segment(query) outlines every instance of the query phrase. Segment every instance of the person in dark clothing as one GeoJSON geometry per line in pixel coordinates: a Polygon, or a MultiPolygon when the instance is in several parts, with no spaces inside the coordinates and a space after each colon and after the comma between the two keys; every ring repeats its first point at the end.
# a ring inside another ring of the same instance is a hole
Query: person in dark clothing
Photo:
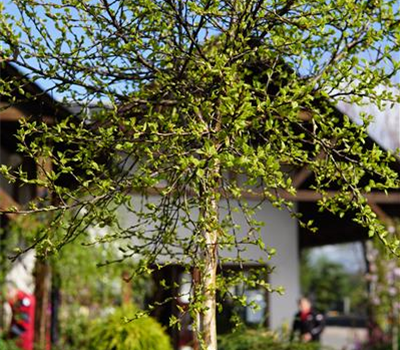
{"type": "Polygon", "coordinates": [[[296,314],[294,318],[291,337],[292,339],[296,336],[298,336],[302,342],[319,342],[321,334],[323,331],[325,324],[325,318],[323,314],[318,312],[312,308],[312,305],[309,299],[302,297],[299,301],[299,310],[296,314]]]}

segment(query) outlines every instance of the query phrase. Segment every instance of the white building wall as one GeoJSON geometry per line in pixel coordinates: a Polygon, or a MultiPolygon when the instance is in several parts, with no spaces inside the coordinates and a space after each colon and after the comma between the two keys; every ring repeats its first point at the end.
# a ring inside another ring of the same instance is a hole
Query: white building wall
{"type": "MultiPolygon", "coordinates": [[[[282,286],[286,292],[282,295],[275,292],[269,295],[269,322],[272,329],[276,329],[280,327],[284,324],[290,324],[297,309],[297,301],[300,295],[299,274],[298,229],[296,220],[291,217],[288,211],[284,210],[279,210],[275,208],[266,201],[255,214],[255,219],[264,223],[264,225],[261,229],[263,240],[266,246],[276,249],[276,254],[269,261],[265,253],[253,245],[249,245],[246,252],[241,255],[243,257],[255,260],[262,258],[271,266],[275,267],[274,271],[269,277],[269,282],[273,288],[282,286]]],[[[134,218],[126,212],[121,212],[121,218],[125,225],[129,226],[135,223],[134,218]]],[[[235,214],[235,221],[242,227],[242,231],[246,232],[247,224],[243,215],[235,214]]],[[[222,256],[236,256],[236,252],[222,252],[222,256]]],[[[139,197],[133,198],[133,203],[139,204],[139,197]]],[[[259,202],[248,201],[249,205],[257,205],[259,202]]],[[[153,195],[149,201],[156,202],[157,198],[153,195]]],[[[188,234],[187,230],[181,229],[181,234],[188,234]]],[[[222,208],[221,216],[225,215],[222,208]]],[[[226,207],[222,202],[221,207],[226,207]]]]}
{"type": "Polygon", "coordinates": [[[276,254],[271,260],[271,265],[276,267],[274,272],[270,277],[270,282],[273,287],[282,286],[285,291],[283,295],[276,293],[270,294],[270,325],[272,329],[276,329],[280,327],[284,324],[291,324],[294,314],[297,309],[297,302],[300,296],[300,274],[297,223],[286,211],[280,211],[270,206],[265,205],[266,229],[265,235],[272,242],[269,244],[277,250],[276,254]]]}
{"type": "MultiPolygon", "coordinates": [[[[297,302],[300,296],[300,276],[297,221],[291,217],[287,210],[279,210],[267,202],[262,204],[261,208],[255,215],[256,220],[265,223],[261,230],[264,242],[266,246],[276,249],[276,254],[267,262],[271,267],[275,267],[274,271],[269,277],[269,282],[273,288],[284,287],[284,294],[282,295],[276,292],[270,294],[269,299],[269,321],[271,329],[276,329],[280,327],[284,324],[291,324],[294,314],[297,309],[297,302]]],[[[256,259],[260,257],[265,258],[256,247],[251,245],[246,253],[249,258],[256,259]]],[[[242,227],[246,227],[243,217],[239,222],[242,227]]],[[[256,205],[258,202],[249,201],[249,205],[256,205]]]]}

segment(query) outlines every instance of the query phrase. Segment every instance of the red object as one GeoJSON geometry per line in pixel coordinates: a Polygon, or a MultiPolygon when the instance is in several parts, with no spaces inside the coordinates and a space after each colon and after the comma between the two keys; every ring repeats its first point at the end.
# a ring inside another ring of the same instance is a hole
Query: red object
{"type": "Polygon", "coordinates": [[[19,290],[16,295],[13,299],[9,301],[12,311],[12,317],[9,338],[15,339],[17,346],[24,350],[33,350],[34,330],[35,299],[36,298],[32,295],[19,290]]]}
{"type": "Polygon", "coordinates": [[[307,318],[310,314],[310,311],[301,311],[300,316],[301,321],[303,321],[303,322],[307,320],[307,318]]]}

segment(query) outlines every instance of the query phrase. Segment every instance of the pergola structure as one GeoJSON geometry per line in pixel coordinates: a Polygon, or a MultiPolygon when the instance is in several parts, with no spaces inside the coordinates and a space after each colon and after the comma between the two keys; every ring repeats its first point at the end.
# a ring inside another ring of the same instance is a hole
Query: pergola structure
{"type": "MultiPolygon", "coordinates": [[[[0,65],[0,76],[2,81],[11,81],[15,80],[23,82],[22,88],[24,92],[24,96],[17,88],[12,94],[17,102],[13,102],[9,96],[0,96],[0,145],[4,153],[2,158],[6,157],[6,153],[10,156],[7,165],[16,166],[22,165],[25,171],[34,176],[38,170],[32,160],[17,155],[17,140],[15,136],[20,125],[19,123],[22,118],[28,118],[52,124],[58,119],[65,117],[71,113],[36,84],[32,82],[14,67],[10,64],[3,62],[0,65]]],[[[26,188],[21,192],[20,184],[16,183],[10,188],[4,181],[0,181],[0,209],[4,210],[13,207],[17,208],[33,198],[37,195],[37,189],[30,185],[28,194],[26,188]]],[[[8,214],[7,217],[12,217],[12,214],[8,214]]],[[[2,164],[5,159],[1,159],[2,164]]]]}
{"type": "MultiPolygon", "coordinates": [[[[348,213],[342,218],[326,212],[319,212],[316,202],[321,197],[309,188],[313,183],[313,178],[308,169],[302,168],[294,175],[293,182],[297,189],[296,201],[298,202],[298,211],[302,214],[305,221],[313,219],[319,229],[318,233],[314,234],[303,228],[299,227],[299,243],[300,249],[325,245],[361,241],[368,239],[368,231],[353,221],[348,213]]],[[[346,115],[356,123],[360,123],[360,114],[364,113],[374,116],[374,120],[368,129],[369,135],[365,147],[370,148],[377,144],[382,150],[391,150],[400,149],[400,103],[394,104],[381,111],[370,101],[364,101],[364,106],[356,106],[349,103],[339,102],[336,107],[337,113],[346,115]]],[[[393,223],[393,217],[400,217],[400,188],[387,193],[380,191],[364,193],[369,205],[381,221],[390,227],[393,223]]],[[[400,174],[400,153],[396,158],[396,162],[392,164],[392,169],[400,174]]],[[[335,195],[335,189],[331,189],[327,195],[335,195]]],[[[386,89],[379,85],[379,90],[386,89]]],[[[395,95],[400,93],[400,91],[394,91],[395,95]]]]}
{"type": "MultiPolygon", "coordinates": [[[[57,102],[36,84],[32,82],[12,65],[5,62],[0,62],[0,79],[4,82],[16,80],[22,83],[23,94],[17,89],[11,93],[17,103],[9,96],[0,96],[0,163],[8,166],[17,167],[22,166],[23,170],[31,177],[41,176],[41,170],[39,165],[50,171],[51,163],[44,159],[36,163],[31,159],[24,157],[17,152],[17,140],[15,136],[20,126],[20,119],[25,118],[53,124],[60,118],[64,118],[71,113],[57,102]]],[[[35,295],[36,299],[35,316],[35,339],[39,339],[38,344],[44,345],[47,341],[47,336],[49,324],[48,309],[51,286],[49,264],[37,261],[35,268],[35,295]]],[[[41,195],[42,189],[32,185],[23,185],[17,182],[10,184],[0,175],[0,209],[5,210],[12,208],[20,209],[30,201],[41,195]]],[[[9,221],[15,218],[17,214],[0,215],[0,224],[2,228],[6,227],[9,221]]],[[[1,248],[2,240],[13,233],[6,229],[0,235],[0,250],[1,248]]],[[[54,299],[51,304],[53,311],[57,306],[54,299]]],[[[52,318],[56,314],[52,312],[52,318]]],[[[55,333],[53,329],[52,335],[55,333]]]]}

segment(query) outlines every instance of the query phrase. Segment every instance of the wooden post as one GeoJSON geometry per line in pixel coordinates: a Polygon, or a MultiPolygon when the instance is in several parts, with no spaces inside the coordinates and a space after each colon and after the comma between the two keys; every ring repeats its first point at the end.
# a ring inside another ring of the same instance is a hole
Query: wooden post
{"type": "Polygon", "coordinates": [[[131,303],[132,303],[132,294],[131,277],[128,271],[123,271],[122,276],[122,284],[121,288],[122,294],[122,301],[123,305],[127,305],[131,303]]]}
{"type": "Polygon", "coordinates": [[[52,272],[51,295],[50,301],[51,305],[51,312],[50,331],[51,345],[57,345],[59,341],[59,310],[61,303],[60,289],[61,287],[61,279],[60,274],[53,270],[52,272]]]}
{"type": "MultiPolygon", "coordinates": [[[[37,259],[35,269],[35,289],[34,293],[36,301],[35,312],[34,337],[34,349],[41,350],[50,349],[50,334],[49,334],[51,327],[50,323],[51,321],[50,298],[51,288],[51,271],[49,262],[45,260],[37,259]]],[[[36,170],[38,179],[46,179],[46,175],[51,169],[51,160],[43,158],[38,161],[36,170]]],[[[46,189],[38,187],[36,193],[38,197],[44,197],[46,193],[46,189]]]]}
{"type": "Polygon", "coordinates": [[[51,282],[50,277],[50,267],[48,261],[43,261],[38,259],[35,268],[35,289],[34,293],[36,301],[34,331],[34,336],[35,350],[43,350],[47,349],[48,339],[47,335],[50,325],[50,315],[49,304],[51,282]]]}

